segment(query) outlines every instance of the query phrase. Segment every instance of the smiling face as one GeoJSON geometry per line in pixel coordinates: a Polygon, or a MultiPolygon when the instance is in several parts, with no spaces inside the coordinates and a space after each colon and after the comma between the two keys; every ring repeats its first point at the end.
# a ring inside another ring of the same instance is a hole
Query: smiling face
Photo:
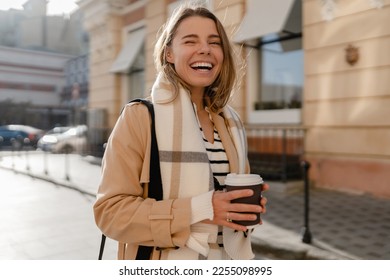
{"type": "Polygon", "coordinates": [[[173,64],[178,76],[190,87],[191,93],[199,92],[203,93],[204,88],[212,84],[220,73],[224,57],[221,45],[221,39],[219,35],[214,21],[208,18],[197,16],[192,16],[183,20],[179,25],[172,41],[171,45],[167,47],[166,56],[167,62],[173,64]]]}

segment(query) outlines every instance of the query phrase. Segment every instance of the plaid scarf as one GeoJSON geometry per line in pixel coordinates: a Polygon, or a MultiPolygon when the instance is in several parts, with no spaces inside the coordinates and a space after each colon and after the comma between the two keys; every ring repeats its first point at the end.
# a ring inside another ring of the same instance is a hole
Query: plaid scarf
{"type": "MultiPolygon", "coordinates": [[[[199,128],[191,98],[190,93],[181,87],[178,95],[175,99],[173,86],[160,74],[153,85],[151,95],[155,111],[156,134],[159,150],[161,174],[163,187],[163,199],[170,199],[192,197],[209,191],[214,188],[213,176],[201,132],[199,128]]],[[[229,105],[222,109],[223,119],[219,114],[211,113],[211,117],[219,133],[226,150],[230,165],[230,173],[242,173],[246,172],[247,152],[247,146],[246,137],[243,126],[237,114],[229,105]]],[[[242,240],[242,234],[239,234],[239,242],[231,242],[225,249],[233,259],[247,259],[253,257],[249,240],[242,240]],[[244,241],[249,250],[242,250],[244,241]]],[[[223,244],[227,245],[227,239],[238,239],[235,233],[225,229],[223,230],[227,237],[223,244]]]]}

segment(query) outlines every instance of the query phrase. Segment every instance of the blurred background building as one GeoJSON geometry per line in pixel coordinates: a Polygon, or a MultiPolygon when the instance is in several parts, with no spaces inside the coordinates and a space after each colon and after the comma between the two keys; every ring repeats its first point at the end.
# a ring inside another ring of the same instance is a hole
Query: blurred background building
{"type": "MultiPolygon", "coordinates": [[[[233,98],[232,102],[247,124],[252,165],[256,171],[271,179],[278,179],[287,182],[299,179],[299,161],[304,158],[311,163],[310,176],[316,186],[370,193],[381,196],[390,196],[390,93],[390,0],[341,0],[337,1],[329,0],[276,0],[270,1],[248,0],[212,0],[204,2],[222,21],[235,44],[236,55],[242,62],[243,70],[240,86],[233,98]],[[270,167],[274,160],[276,165],[270,167]]],[[[156,76],[152,53],[158,31],[176,6],[183,1],[155,0],[80,0],[79,5],[84,14],[84,25],[90,37],[90,77],[89,108],[103,120],[108,132],[112,129],[122,106],[133,98],[147,95],[156,76]]]]}
{"type": "Polygon", "coordinates": [[[47,0],[29,0],[24,3],[22,10],[12,9],[5,11],[0,11],[0,124],[20,123],[34,126],[45,129],[51,128],[55,125],[73,125],[86,123],[86,111],[88,100],[88,37],[82,26],[82,13],[78,10],[69,15],[47,15],[47,0]]]}

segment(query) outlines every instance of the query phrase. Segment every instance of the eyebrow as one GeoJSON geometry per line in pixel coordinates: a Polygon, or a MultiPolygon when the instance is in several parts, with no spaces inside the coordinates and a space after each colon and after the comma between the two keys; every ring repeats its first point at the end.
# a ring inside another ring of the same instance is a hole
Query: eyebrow
{"type": "MultiPolygon", "coordinates": [[[[185,35],[181,38],[182,40],[190,38],[198,38],[199,36],[195,34],[187,34],[189,35],[185,35]]],[[[220,39],[220,36],[216,34],[212,34],[208,36],[209,39],[213,39],[216,38],[220,39]]]]}

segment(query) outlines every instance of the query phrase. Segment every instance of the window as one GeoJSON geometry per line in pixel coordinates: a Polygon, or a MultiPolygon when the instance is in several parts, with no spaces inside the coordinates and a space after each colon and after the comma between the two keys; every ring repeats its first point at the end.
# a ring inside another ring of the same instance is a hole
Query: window
{"type": "Polygon", "coordinates": [[[301,108],[303,85],[303,61],[302,38],[296,35],[288,37],[281,37],[275,34],[262,37],[259,52],[259,80],[260,82],[257,99],[254,104],[254,110],[291,109],[301,108]]]}
{"type": "Polygon", "coordinates": [[[247,118],[249,123],[270,124],[297,124],[301,122],[301,112],[304,74],[302,40],[302,3],[298,0],[283,0],[265,1],[247,0],[247,10],[234,40],[237,44],[243,44],[247,49],[247,73],[246,88],[248,113],[247,118]]]}

